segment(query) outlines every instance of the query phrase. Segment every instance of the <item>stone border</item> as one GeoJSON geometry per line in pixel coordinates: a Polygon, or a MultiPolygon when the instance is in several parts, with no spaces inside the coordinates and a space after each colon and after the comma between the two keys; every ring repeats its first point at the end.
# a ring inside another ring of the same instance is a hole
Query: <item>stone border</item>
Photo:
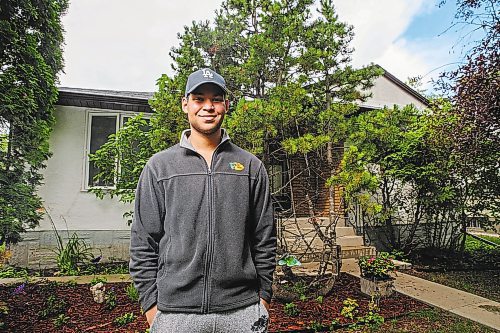
{"type": "Polygon", "coordinates": [[[107,281],[107,283],[111,283],[132,282],[131,278],[129,274],[109,274],[107,275],[92,275],[70,276],[48,277],[28,277],[28,279],[22,278],[4,278],[0,279],[0,285],[6,285],[17,284],[22,283],[28,281],[28,283],[45,282],[53,281],[61,283],[75,282],[78,284],[88,284],[95,278],[105,278],[107,281]]]}

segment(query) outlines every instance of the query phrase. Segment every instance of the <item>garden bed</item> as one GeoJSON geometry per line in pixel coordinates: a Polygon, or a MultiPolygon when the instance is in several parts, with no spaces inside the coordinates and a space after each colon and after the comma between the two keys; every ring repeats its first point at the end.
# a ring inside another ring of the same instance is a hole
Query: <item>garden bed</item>
{"type": "MultiPolygon", "coordinates": [[[[129,283],[105,283],[107,290],[113,289],[116,296],[116,306],[112,309],[107,309],[105,303],[99,305],[93,301],[88,285],[45,283],[38,282],[33,284],[27,283],[22,289],[18,285],[0,286],[0,299],[6,303],[8,313],[0,316],[4,323],[4,327],[0,329],[9,332],[144,332],[148,326],[137,302],[130,299],[126,292],[129,283]],[[60,315],[55,311],[47,316],[47,309],[57,308],[61,302],[66,303],[65,307],[61,306],[60,315]],[[134,313],[127,318],[132,320],[120,327],[116,320],[121,317],[121,324],[127,321],[123,316],[128,313],[134,313]]],[[[334,321],[339,328],[355,321],[341,316],[343,301],[349,298],[355,300],[359,305],[358,312],[354,317],[365,316],[368,311],[369,298],[360,294],[359,279],[343,273],[337,281],[333,294],[321,300],[311,299],[294,302],[295,315],[291,315],[290,310],[285,310],[287,305],[274,301],[270,310],[271,321],[270,326],[270,332],[306,331],[310,328],[328,328],[334,321]]],[[[398,318],[409,313],[430,308],[417,301],[397,293],[393,298],[384,299],[379,302],[380,314],[387,320],[398,318]]]]}

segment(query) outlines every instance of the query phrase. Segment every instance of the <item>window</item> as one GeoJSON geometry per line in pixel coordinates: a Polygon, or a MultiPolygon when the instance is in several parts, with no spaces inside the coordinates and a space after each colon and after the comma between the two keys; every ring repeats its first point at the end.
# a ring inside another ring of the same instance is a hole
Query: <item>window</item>
{"type": "MultiPolygon", "coordinates": [[[[103,144],[107,142],[109,135],[116,133],[118,129],[118,115],[101,115],[91,114],[89,118],[90,127],[89,144],[88,154],[94,154],[103,144]]],[[[111,183],[107,183],[101,180],[97,181],[93,179],[99,172],[98,168],[90,161],[88,161],[88,170],[87,187],[108,187],[114,185],[111,183]]]]}
{"type": "Polygon", "coordinates": [[[280,194],[283,192],[283,181],[284,177],[283,170],[283,165],[281,164],[271,164],[268,169],[270,185],[271,193],[275,195],[280,194]]]}
{"type": "Polygon", "coordinates": [[[280,161],[276,161],[268,166],[268,170],[270,186],[271,194],[272,196],[273,206],[276,212],[282,212],[291,209],[291,202],[289,192],[288,182],[287,163],[280,161]]]}
{"type": "Polygon", "coordinates": [[[114,186],[114,182],[107,182],[103,180],[94,180],[94,177],[99,173],[99,169],[95,166],[93,162],[89,160],[89,154],[93,154],[102,147],[101,146],[107,142],[110,135],[115,133],[130,119],[136,115],[128,113],[124,114],[118,113],[89,112],[88,116],[87,139],[87,146],[85,156],[85,160],[86,174],[84,186],[86,190],[91,187],[98,187],[109,188],[114,186]]]}

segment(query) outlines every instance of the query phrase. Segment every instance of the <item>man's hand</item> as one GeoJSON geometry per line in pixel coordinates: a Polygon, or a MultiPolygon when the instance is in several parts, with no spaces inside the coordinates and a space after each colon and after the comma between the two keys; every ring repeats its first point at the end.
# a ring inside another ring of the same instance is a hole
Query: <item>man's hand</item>
{"type": "Polygon", "coordinates": [[[147,311],[146,310],[145,316],[146,314],[147,321],[150,327],[152,325],[154,318],[158,310],[156,305],[152,307],[147,311]]]}
{"type": "Polygon", "coordinates": [[[261,302],[264,306],[269,313],[269,307],[270,307],[269,303],[265,300],[261,298],[260,300],[261,302]]]}

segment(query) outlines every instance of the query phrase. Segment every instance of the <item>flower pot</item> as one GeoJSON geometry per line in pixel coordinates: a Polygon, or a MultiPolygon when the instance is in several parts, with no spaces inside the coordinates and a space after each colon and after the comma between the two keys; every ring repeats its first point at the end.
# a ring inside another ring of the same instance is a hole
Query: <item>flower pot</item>
{"type": "Polygon", "coordinates": [[[383,297],[387,297],[391,296],[394,292],[394,279],[391,278],[383,280],[377,280],[372,278],[368,278],[361,276],[360,279],[361,288],[361,292],[368,296],[383,297]]]}

